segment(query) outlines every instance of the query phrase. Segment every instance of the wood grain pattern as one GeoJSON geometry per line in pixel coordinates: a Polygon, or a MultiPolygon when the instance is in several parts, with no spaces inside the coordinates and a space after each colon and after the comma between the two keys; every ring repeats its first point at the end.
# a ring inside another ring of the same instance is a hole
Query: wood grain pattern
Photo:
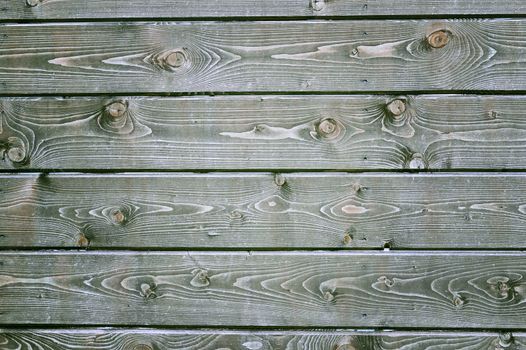
{"type": "Polygon", "coordinates": [[[146,2],[139,0],[28,0],[35,6],[28,6],[25,0],[0,0],[0,19],[8,20],[29,19],[47,19],[136,18],[175,17],[179,18],[226,17],[287,17],[310,16],[320,17],[333,16],[358,16],[459,15],[474,15],[478,14],[501,15],[511,14],[518,15],[526,13],[526,6],[522,0],[514,0],[498,3],[488,0],[421,0],[417,2],[413,0],[398,0],[395,6],[388,0],[360,1],[330,0],[268,0],[264,1],[252,0],[161,0],[146,2]]]}
{"type": "Polygon", "coordinates": [[[344,331],[250,331],[194,330],[182,331],[143,329],[134,330],[122,329],[85,329],[73,330],[65,329],[51,330],[29,329],[0,329],[0,350],[69,350],[90,348],[104,350],[219,350],[319,350],[323,349],[334,350],[432,350],[494,350],[502,349],[517,350],[526,349],[526,335],[522,333],[508,333],[434,332],[398,332],[344,331]]]}
{"type": "Polygon", "coordinates": [[[277,175],[256,173],[204,174],[147,174],[110,175],[48,174],[0,175],[0,247],[179,248],[343,248],[420,248],[526,248],[526,201],[525,174],[437,174],[433,175],[389,174],[294,173],[277,175]]]}
{"type": "Polygon", "coordinates": [[[243,96],[156,98],[0,98],[0,169],[163,169],[172,170],[293,169],[335,169],[342,170],[377,169],[526,169],[526,121],[524,114],[526,99],[522,96],[470,96],[448,95],[392,96],[243,96]],[[386,107],[396,98],[404,101],[405,111],[399,116],[392,115],[386,107]],[[117,100],[126,109],[121,116],[111,117],[106,109],[117,100]]]}
{"type": "Polygon", "coordinates": [[[480,252],[243,252],[73,252],[40,251],[36,252],[0,252],[0,323],[14,325],[30,324],[57,325],[112,325],[260,326],[342,327],[462,328],[525,329],[526,267],[526,252],[480,252]]]}
{"type": "Polygon", "coordinates": [[[0,86],[3,94],[136,93],[162,93],[223,91],[228,92],[275,91],[387,91],[504,90],[526,90],[526,64],[522,58],[526,53],[526,19],[469,20],[304,21],[157,23],[130,22],[126,23],[5,24],[0,26],[0,86]],[[425,37],[438,30],[446,31],[450,42],[441,49],[430,48],[425,37]]]}

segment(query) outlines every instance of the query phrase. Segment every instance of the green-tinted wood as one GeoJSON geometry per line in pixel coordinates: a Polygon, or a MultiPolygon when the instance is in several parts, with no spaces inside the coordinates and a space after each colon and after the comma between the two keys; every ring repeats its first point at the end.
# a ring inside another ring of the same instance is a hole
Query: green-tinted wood
{"type": "Polygon", "coordinates": [[[447,350],[473,350],[504,349],[515,350],[526,349],[526,335],[522,333],[496,333],[486,332],[482,333],[460,332],[408,332],[334,331],[319,331],[315,330],[297,331],[252,331],[194,330],[182,331],[142,329],[133,330],[123,329],[58,329],[50,330],[28,329],[0,329],[0,350],[75,350],[80,349],[119,350],[214,350],[222,349],[243,350],[317,350],[325,349],[332,350],[432,350],[436,349],[447,350]]]}
{"type": "Polygon", "coordinates": [[[134,22],[122,23],[12,24],[0,25],[0,87],[3,94],[76,93],[161,93],[223,91],[234,92],[267,91],[365,91],[494,90],[526,90],[526,62],[522,59],[526,54],[526,19],[470,20],[437,20],[409,21],[317,21],[153,23],[134,22]],[[442,34],[440,42],[435,41],[437,31],[442,34]]]}
{"type": "Polygon", "coordinates": [[[52,325],[86,325],[259,326],[406,328],[429,328],[526,329],[526,281],[526,253],[484,252],[220,252],[63,252],[42,251],[38,252],[0,252],[0,323],[11,325],[33,324],[52,325]]]}
{"type": "Polygon", "coordinates": [[[526,4],[520,0],[513,0],[502,2],[497,2],[489,0],[400,0],[395,3],[385,0],[366,1],[324,0],[197,0],[190,1],[182,0],[159,0],[155,1],[125,0],[0,0],[1,11],[0,19],[80,19],[103,18],[111,19],[124,18],[186,17],[190,18],[209,17],[287,17],[310,16],[322,17],[329,16],[382,16],[439,15],[510,14],[517,15],[526,13],[526,4]]]}
{"type": "Polygon", "coordinates": [[[406,174],[367,174],[363,175],[328,173],[283,174],[279,175],[247,173],[229,174],[147,174],[118,175],[34,174],[0,176],[0,247],[61,247],[214,248],[218,249],[231,248],[381,248],[386,245],[392,248],[526,248],[525,230],[526,200],[525,174],[442,174],[428,175],[406,174]]]}
{"type": "Polygon", "coordinates": [[[211,169],[338,169],[342,170],[373,169],[526,169],[526,98],[522,96],[493,96],[426,95],[420,96],[242,96],[167,98],[6,98],[0,99],[0,169],[161,169],[174,170],[211,169]]]}

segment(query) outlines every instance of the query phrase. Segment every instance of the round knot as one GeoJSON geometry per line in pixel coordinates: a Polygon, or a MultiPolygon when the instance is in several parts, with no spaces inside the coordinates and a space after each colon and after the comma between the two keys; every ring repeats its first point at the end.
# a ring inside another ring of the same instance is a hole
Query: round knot
{"type": "Polygon", "coordinates": [[[349,245],[351,244],[353,240],[353,236],[349,233],[348,232],[344,234],[343,240],[343,244],[345,245],[349,245]]]}
{"type": "Polygon", "coordinates": [[[80,233],[79,237],[77,241],[78,246],[85,248],[87,248],[89,246],[90,242],[90,240],[86,237],[84,233],[80,233]]]}
{"type": "Polygon", "coordinates": [[[107,112],[109,116],[115,119],[117,119],[123,117],[127,110],[127,106],[124,102],[120,101],[116,101],[107,106],[107,112]]]}
{"type": "Polygon", "coordinates": [[[311,0],[310,4],[312,9],[316,11],[320,11],[324,9],[325,5],[325,0],[311,0]]]}
{"type": "Polygon", "coordinates": [[[513,337],[511,333],[510,332],[507,332],[499,334],[498,343],[499,347],[496,347],[496,349],[501,348],[508,348],[512,345],[513,341],[513,337]]]}
{"type": "Polygon", "coordinates": [[[181,51],[180,50],[176,50],[165,57],[165,61],[167,65],[173,68],[179,68],[184,65],[185,61],[186,63],[186,58],[185,54],[181,51]]]}
{"type": "Polygon", "coordinates": [[[125,220],[125,216],[123,212],[121,210],[117,209],[116,209],[111,212],[111,217],[112,221],[116,224],[123,224],[125,220]]]}
{"type": "Polygon", "coordinates": [[[34,7],[38,5],[39,5],[39,4],[41,0],[26,0],[26,5],[30,7],[34,7]]]}
{"type": "Polygon", "coordinates": [[[334,119],[330,118],[325,118],[319,122],[316,128],[316,130],[317,134],[323,138],[329,139],[333,139],[337,137],[340,133],[340,128],[338,124],[334,119]]]}
{"type": "Polygon", "coordinates": [[[396,99],[392,101],[387,105],[387,110],[388,110],[390,114],[396,118],[402,115],[406,110],[406,102],[400,99],[396,99]]]}
{"type": "Polygon", "coordinates": [[[447,45],[449,41],[449,34],[447,31],[443,30],[439,30],[432,33],[427,37],[427,41],[429,45],[433,48],[437,48],[435,49],[441,48],[447,45]]]}
{"type": "Polygon", "coordinates": [[[8,150],[7,155],[10,160],[15,163],[19,163],[24,161],[23,160],[25,159],[25,152],[24,148],[20,147],[13,147],[8,150]]]}
{"type": "Polygon", "coordinates": [[[426,164],[422,154],[418,153],[414,153],[411,158],[408,162],[407,166],[411,169],[424,169],[426,168],[426,164]]]}
{"type": "Polygon", "coordinates": [[[26,160],[27,154],[26,147],[21,139],[17,137],[8,137],[7,142],[3,143],[0,143],[0,156],[6,155],[9,160],[14,163],[22,163],[26,160]]]}

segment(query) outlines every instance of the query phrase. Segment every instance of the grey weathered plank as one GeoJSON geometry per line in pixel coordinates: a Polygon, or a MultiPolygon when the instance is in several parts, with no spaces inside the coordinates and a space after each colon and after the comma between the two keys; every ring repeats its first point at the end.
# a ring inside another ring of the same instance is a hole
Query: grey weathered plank
{"type": "Polygon", "coordinates": [[[215,248],[380,248],[387,244],[393,248],[526,248],[526,243],[526,201],[525,174],[442,174],[428,175],[406,174],[370,174],[312,173],[279,175],[250,173],[216,174],[147,174],[110,175],[48,174],[0,175],[0,247],[64,247],[215,248]]]}
{"type": "Polygon", "coordinates": [[[526,98],[522,96],[468,96],[452,95],[394,96],[334,96],[240,96],[161,98],[0,98],[0,168],[31,169],[212,169],[407,169],[411,168],[448,169],[526,169],[526,98]],[[405,112],[396,118],[386,107],[397,98],[405,99],[405,112]],[[108,107],[121,100],[125,111],[108,107]]]}
{"type": "Polygon", "coordinates": [[[89,329],[0,329],[0,350],[31,350],[35,349],[66,350],[93,348],[104,350],[167,350],[171,349],[184,350],[215,350],[219,349],[248,350],[319,350],[323,349],[338,350],[430,350],[434,349],[449,350],[473,350],[506,349],[515,350],[526,349],[526,335],[522,333],[464,332],[381,332],[342,330],[338,331],[320,331],[316,330],[296,331],[235,331],[213,330],[187,330],[183,331],[156,329],[89,329]]]}
{"type": "Polygon", "coordinates": [[[120,252],[115,251],[83,252],[15,252],[0,252],[0,323],[15,325],[29,324],[62,325],[144,325],[245,326],[364,327],[525,329],[526,267],[526,252],[520,252],[320,252],[120,252]]]}
{"type": "Polygon", "coordinates": [[[153,23],[134,22],[128,23],[7,24],[0,26],[0,82],[3,94],[71,93],[126,93],[145,92],[154,93],[219,91],[238,92],[261,91],[376,91],[483,90],[526,90],[526,63],[522,58],[526,53],[526,19],[497,19],[489,20],[316,21],[153,23]],[[425,39],[434,33],[431,41],[437,47],[449,41],[443,48],[432,48],[425,39]]]}
{"type": "Polygon", "coordinates": [[[421,0],[417,2],[413,0],[398,0],[395,5],[387,0],[361,1],[327,0],[197,0],[190,1],[180,0],[160,0],[147,2],[139,0],[93,0],[89,1],[79,0],[0,0],[1,10],[0,19],[14,20],[21,19],[57,19],[126,18],[185,17],[189,18],[210,17],[286,17],[309,16],[323,17],[328,16],[356,16],[445,15],[469,15],[482,14],[497,15],[510,14],[517,15],[526,13],[526,4],[520,0],[497,2],[489,0],[421,0]]]}

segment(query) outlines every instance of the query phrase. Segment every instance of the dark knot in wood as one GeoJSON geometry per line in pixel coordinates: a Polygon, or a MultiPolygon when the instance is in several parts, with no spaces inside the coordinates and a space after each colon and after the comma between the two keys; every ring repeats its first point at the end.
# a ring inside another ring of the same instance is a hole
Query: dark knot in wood
{"type": "Polygon", "coordinates": [[[447,31],[443,30],[439,30],[432,33],[427,37],[427,41],[430,46],[435,49],[442,48],[448,44],[449,40],[449,34],[447,31]]]}

